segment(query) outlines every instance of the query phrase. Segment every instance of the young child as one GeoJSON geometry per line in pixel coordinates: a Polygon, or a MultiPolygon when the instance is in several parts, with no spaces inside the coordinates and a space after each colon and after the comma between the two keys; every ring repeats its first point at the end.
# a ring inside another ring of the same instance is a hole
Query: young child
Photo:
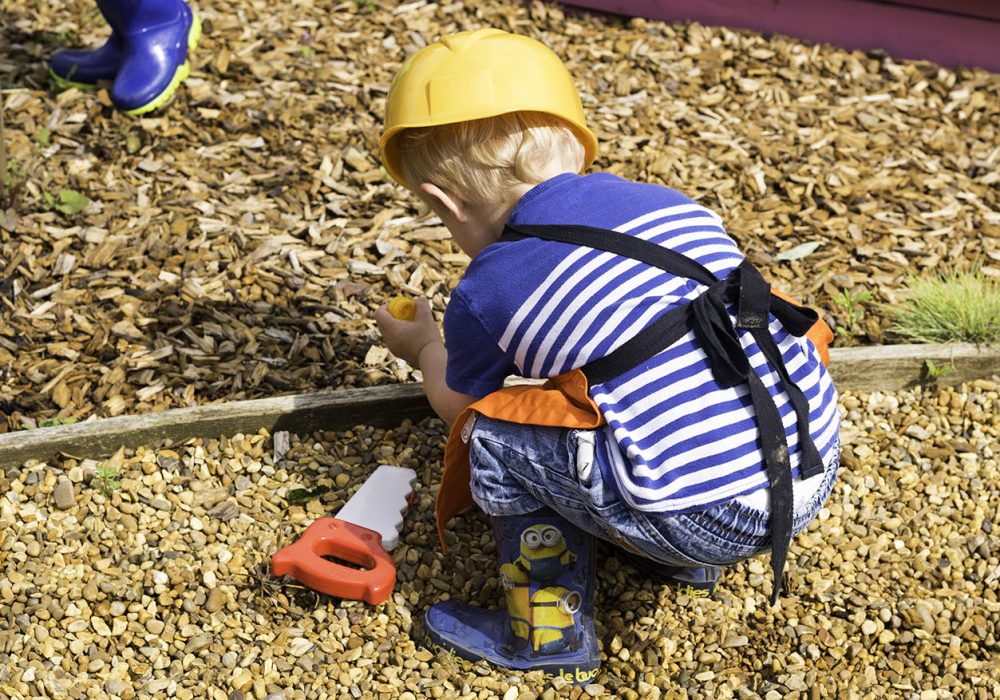
{"type": "Polygon", "coordinates": [[[839,460],[837,395],[823,363],[831,333],[815,314],[775,295],[726,233],[718,216],[678,192],[601,173],[580,175],[594,160],[598,148],[571,78],[555,54],[535,40],[489,28],[447,36],[408,59],[391,86],[381,147],[385,170],[433,208],[471,262],[445,309],[443,341],[426,300],[419,300],[414,320],[396,320],[383,306],[374,314],[389,350],[421,370],[429,403],[452,428],[437,505],[438,527],[474,500],[492,519],[507,610],[489,611],[452,601],[437,602],[424,615],[425,634],[431,647],[510,668],[542,671],[582,685],[595,677],[601,660],[593,626],[594,537],[605,539],[645,568],[688,595],[710,595],[720,568],[771,550],[776,600],[789,541],[814,518],[831,491],[839,460]],[[510,374],[549,379],[544,385],[502,387],[510,374]]]}

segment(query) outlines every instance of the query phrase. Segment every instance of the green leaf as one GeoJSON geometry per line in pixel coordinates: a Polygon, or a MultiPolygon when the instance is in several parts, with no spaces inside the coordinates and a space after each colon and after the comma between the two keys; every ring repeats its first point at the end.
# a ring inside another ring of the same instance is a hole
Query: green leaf
{"type": "Polygon", "coordinates": [[[63,189],[58,193],[58,202],[54,204],[54,208],[65,215],[70,216],[78,214],[86,208],[90,202],[89,198],[82,194],[73,190],[63,189]]]}
{"type": "Polygon", "coordinates": [[[285,500],[291,505],[301,504],[314,499],[329,491],[330,487],[320,486],[313,490],[303,489],[292,489],[286,493],[285,500]]]}
{"type": "Polygon", "coordinates": [[[38,145],[44,148],[49,145],[50,141],[51,132],[48,128],[42,127],[37,134],[37,139],[38,145]]]}
{"type": "Polygon", "coordinates": [[[71,417],[67,418],[56,418],[44,419],[38,423],[38,428],[54,427],[62,425],[68,425],[76,423],[78,419],[71,417]]]}
{"type": "Polygon", "coordinates": [[[97,467],[96,472],[91,481],[91,486],[100,490],[107,498],[111,498],[112,492],[121,488],[121,475],[119,471],[116,467],[110,467],[101,465],[97,467]]]}
{"type": "Polygon", "coordinates": [[[955,371],[954,365],[949,365],[937,366],[931,359],[926,359],[924,368],[926,375],[929,379],[937,379],[955,371]]]}
{"type": "Polygon", "coordinates": [[[100,465],[96,469],[96,475],[103,479],[116,479],[120,477],[120,473],[117,467],[100,465]]]}
{"type": "Polygon", "coordinates": [[[796,246],[790,249],[777,254],[774,259],[777,261],[791,261],[801,259],[809,255],[822,245],[822,241],[810,241],[796,246]]]}

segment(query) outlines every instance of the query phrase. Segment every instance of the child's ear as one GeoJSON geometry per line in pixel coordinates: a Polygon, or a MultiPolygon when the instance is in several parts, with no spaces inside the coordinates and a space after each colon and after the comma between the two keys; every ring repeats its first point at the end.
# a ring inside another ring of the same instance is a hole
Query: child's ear
{"type": "Polygon", "coordinates": [[[452,193],[431,183],[425,182],[419,185],[418,189],[431,200],[432,204],[437,203],[447,211],[458,221],[463,223],[468,221],[468,214],[466,206],[462,200],[452,193]]]}

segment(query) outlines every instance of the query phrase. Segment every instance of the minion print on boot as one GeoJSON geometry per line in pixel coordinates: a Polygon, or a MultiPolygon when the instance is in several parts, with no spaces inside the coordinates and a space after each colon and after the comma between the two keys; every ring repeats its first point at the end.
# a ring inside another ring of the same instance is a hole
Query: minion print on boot
{"type": "Polygon", "coordinates": [[[569,567],[575,562],[576,555],[568,549],[561,531],[553,525],[532,525],[523,531],[520,537],[520,556],[513,562],[513,566],[523,571],[528,577],[540,582],[553,582],[569,567]]]}
{"type": "Polygon", "coordinates": [[[528,515],[492,518],[497,545],[500,578],[506,601],[506,610],[491,611],[452,601],[444,601],[431,606],[425,615],[424,626],[427,646],[436,651],[444,650],[471,661],[483,659],[497,666],[524,671],[540,670],[549,677],[560,676],[576,686],[593,682],[600,666],[600,657],[593,625],[593,594],[595,575],[593,538],[546,508],[528,515]]]}
{"type": "Polygon", "coordinates": [[[500,566],[500,581],[506,598],[508,619],[513,637],[510,641],[510,648],[522,649],[527,646],[531,631],[530,608],[530,579],[526,570],[513,563],[507,563],[500,566]]]}
{"type": "Polygon", "coordinates": [[[550,654],[575,650],[581,646],[581,634],[575,623],[575,615],[579,612],[582,602],[582,597],[579,592],[556,586],[541,588],[533,594],[530,603],[531,621],[530,625],[532,648],[537,654],[550,654]]]}

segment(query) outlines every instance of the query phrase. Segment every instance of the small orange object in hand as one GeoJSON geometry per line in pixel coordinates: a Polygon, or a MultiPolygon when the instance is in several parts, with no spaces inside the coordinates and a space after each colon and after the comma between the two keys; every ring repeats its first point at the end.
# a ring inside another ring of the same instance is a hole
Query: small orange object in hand
{"type": "Polygon", "coordinates": [[[416,311],[416,304],[414,300],[408,297],[400,296],[396,296],[389,300],[387,307],[388,312],[395,318],[399,320],[414,320],[416,311]]]}

